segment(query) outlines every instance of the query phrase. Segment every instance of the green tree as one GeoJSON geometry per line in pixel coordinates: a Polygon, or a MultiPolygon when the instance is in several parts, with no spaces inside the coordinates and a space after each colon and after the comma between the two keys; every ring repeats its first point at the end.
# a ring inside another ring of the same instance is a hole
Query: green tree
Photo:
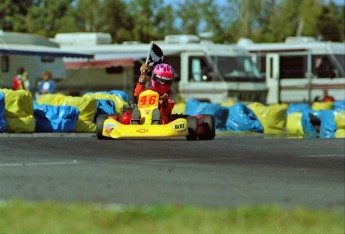
{"type": "MultiPolygon", "coordinates": [[[[53,0],[55,1],[47,0],[35,0],[32,5],[32,6],[28,8],[28,13],[25,17],[27,32],[38,34],[43,36],[50,37],[54,36],[59,30],[59,28],[64,28],[63,22],[65,23],[64,19],[66,19],[66,13],[68,13],[71,6],[72,0],[53,0]]],[[[67,14],[68,18],[70,16],[67,14]]]]}
{"type": "MultiPolygon", "coordinates": [[[[154,11],[151,4],[157,6],[157,0],[153,1],[147,0],[137,0],[139,1],[134,0],[129,3],[129,7],[131,10],[131,16],[135,19],[133,27],[133,40],[143,41],[144,42],[148,42],[157,38],[156,32],[154,30],[154,11]]],[[[162,3],[162,1],[160,0],[159,1],[162,3]]]]}
{"type": "Polygon", "coordinates": [[[224,33],[225,29],[224,24],[223,26],[222,21],[221,6],[217,5],[215,1],[211,0],[202,0],[204,1],[200,1],[200,8],[202,21],[204,22],[204,27],[201,27],[201,31],[207,32],[211,32],[213,35],[211,39],[215,42],[222,42],[227,40],[224,33]]]}
{"type": "Polygon", "coordinates": [[[322,7],[323,1],[321,0],[304,0],[300,5],[298,13],[298,25],[297,27],[296,36],[306,36],[317,37],[318,35],[317,21],[320,16],[322,13],[322,7]]]}
{"type": "Polygon", "coordinates": [[[171,34],[175,34],[179,32],[177,28],[176,28],[174,24],[176,17],[176,13],[171,5],[170,5],[163,7],[157,14],[154,20],[155,20],[154,24],[156,28],[157,36],[158,37],[162,39],[165,35],[171,34]]]}
{"type": "Polygon", "coordinates": [[[270,41],[274,41],[274,38],[265,38],[265,37],[269,31],[269,26],[271,21],[270,21],[274,13],[277,9],[278,5],[276,0],[265,0],[261,2],[260,10],[257,14],[257,16],[255,26],[256,30],[255,31],[252,39],[256,42],[263,42],[270,41]]]}
{"type": "Polygon", "coordinates": [[[332,2],[330,2],[327,6],[323,6],[322,13],[319,17],[317,22],[318,24],[318,28],[320,35],[322,38],[322,40],[329,41],[341,41],[345,40],[344,33],[344,16],[345,8],[344,4],[342,7],[337,6],[332,2]]]}
{"type": "Polygon", "coordinates": [[[286,37],[295,36],[311,36],[315,37],[318,35],[317,24],[317,20],[321,13],[322,5],[322,0],[286,0],[279,3],[275,12],[271,16],[269,24],[268,29],[263,37],[264,41],[271,42],[284,41],[286,37]]]}
{"type": "Polygon", "coordinates": [[[209,0],[188,0],[184,2],[177,5],[177,14],[178,22],[181,22],[180,29],[181,33],[186,34],[193,34],[197,35],[204,32],[210,33],[212,40],[216,42],[221,42],[225,40],[224,33],[224,25],[221,18],[222,14],[219,5],[215,1],[209,0]]]}
{"type": "Polygon", "coordinates": [[[175,31],[173,17],[174,19],[173,8],[170,6],[166,6],[163,0],[131,0],[129,4],[130,14],[134,20],[133,29],[133,39],[144,42],[148,42],[153,40],[162,39],[164,38],[165,34],[175,31]]]}
{"type": "Polygon", "coordinates": [[[76,7],[76,12],[75,14],[78,27],[82,32],[103,32],[112,34],[113,42],[122,42],[128,40],[132,40],[133,34],[132,30],[133,26],[133,20],[130,14],[129,14],[127,5],[123,1],[119,0],[79,0],[76,7]]]}
{"type": "Polygon", "coordinates": [[[79,0],[76,9],[76,13],[78,25],[81,27],[83,32],[99,32],[103,31],[103,27],[107,27],[106,26],[102,24],[102,14],[104,17],[103,9],[104,11],[103,2],[104,1],[98,0],[79,0]]]}
{"type": "Polygon", "coordinates": [[[133,28],[134,21],[132,17],[126,4],[119,0],[105,0],[103,4],[104,4],[104,10],[102,13],[103,17],[102,22],[105,27],[103,27],[103,31],[108,32],[112,35],[114,42],[121,42],[125,41],[132,40],[133,36],[132,28],[133,28]]]}
{"type": "Polygon", "coordinates": [[[248,0],[228,0],[226,19],[225,19],[228,23],[226,30],[226,34],[231,42],[236,42],[242,37],[249,38],[258,41],[262,40],[262,35],[269,31],[270,19],[277,7],[276,0],[258,0],[254,1],[248,0]]]}
{"type": "Polygon", "coordinates": [[[33,4],[33,0],[2,0],[0,3],[0,29],[2,29],[6,31],[23,32],[27,32],[27,30],[25,22],[25,18],[28,12],[28,8],[33,4]]]}
{"type": "Polygon", "coordinates": [[[181,32],[184,34],[198,34],[201,21],[201,16],[200,12],[198,8],[199,6],[199,2],[194,0],[186,0],[186,1],[177,5],[178,7],[178,11],[177,15],[181,21],[181,32]]]}

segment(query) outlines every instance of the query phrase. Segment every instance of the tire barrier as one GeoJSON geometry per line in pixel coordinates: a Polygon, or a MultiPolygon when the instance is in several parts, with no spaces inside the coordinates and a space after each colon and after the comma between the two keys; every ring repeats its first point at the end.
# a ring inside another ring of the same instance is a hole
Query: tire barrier
{"type": "MultiPolygon", "coordinates": [[[[328,103],[315,102],[311,105],[307,103],[276,104],[267,106],[259,103],[253,103],[247,104],[230,102],[219,105],[191,99],[184,103],[177,103],[173,109],[173,113],[185,114],[189,115],[210,114],[214,115],[217,129],[235,132],[254,132],[274,134],[286,133],[293,136],[305,137],[336,138],[345,138],[345,101],[328,102],[328,103]]],[[[93,133],[96,129],[94,119],[101,114],[120,115],[122,107],[128,103],[129,97],[125,92],[116,90],[106,92],[88,93],[80,97],[71,97],[60,93],[41,95],[35,104],[30,92],[24,90],[16,91],[5,89],[0,89],[0,132],[17,133],[50,132],[80,132],[93,133]]]]}

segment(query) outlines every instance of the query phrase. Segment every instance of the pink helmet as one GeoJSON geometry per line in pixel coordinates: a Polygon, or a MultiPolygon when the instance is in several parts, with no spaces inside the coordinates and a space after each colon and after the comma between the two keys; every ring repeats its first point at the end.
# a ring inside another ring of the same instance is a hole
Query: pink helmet
{"type": "Polygon", "coordinates": [[[160,63],[155,66],[153,71],[152,74],[151,82],[151,86],[155,89],[162,92],[162,93],[166,93],[170,90],[172,85],[174,81],[175,75],[173,68],[169,65],[164,63],[160,63]]]}

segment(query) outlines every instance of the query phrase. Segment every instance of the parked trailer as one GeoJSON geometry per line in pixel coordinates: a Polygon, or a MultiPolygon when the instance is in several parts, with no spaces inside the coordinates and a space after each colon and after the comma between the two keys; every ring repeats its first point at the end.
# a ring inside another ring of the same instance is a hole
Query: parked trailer
{"type": "Polygon", "coordinates": [[[63,60],[62,57],[80,58],[91,59],[94,55],[77,52],[62,51],[58,44],[47,39],[36,35],[23,33],[13,33],[0,31],[0,61],[1,65],[0,76],[0,87],[5,88],[12,88],[13,82],[13,77],[17,74],[18,69],[23,68],[29,73],[30,91],[34,92],[38,82],[42,80],[42,75],[43,71],[48,70],[52,72],[53,79],[58,83],[62,80],[66,79],[66,74],[63,60]]]}
{"type": "Polygon", "coordinates": [[[239,41],[238,46],[248,50],[251,54],[253,59],[258,65],[260,72],[265,73],[268,90],[267,103],[279,103],[284,102],[286,103],[307,101],[312,102],[322,96],[325,91],[337,100],[345,100],[345,43],[326,42],[316,41],[312,38],[306,37],[290,37],[283,43],[254,43],[247,39],[239,41]]]}
{"type": "MultiPolygon", "coordinates": [[[[176,75],[176,80],[173,88],[176,94],[182,98],[187,99],[191,98],[201,100],[217,103],[225,102],[231,100],[253,102],[251,101],[266,102],[267,90],[264,78],[260,74],[247,51],[234,45],[229,45],[215,44],[208,41],[201,41],[198,36],[190,35],[170,35],[165,37],[165,41],[155,41],[156,44],[161,47],[164,53],[164,61],[170,64],[174,67],[176,75]]],[[[63,82],[69,86],[79,87],[83,84],[88,84],[87,90],[98,90],[107,87],[109,89],[118,88],[126,90],[129,93],[133,93],[133,89],[139,75],[139,70],[140,64],[144,62],[151,45],[147,43],[131,42],[126,42],[122,44],[98,44],[96,40],[90,44],[90,34],[74,33],[76,34],[57,34],[55,40],[64,49],[74,52],[76,51],[90,53],[94,55],[95,61],[89,61],[65,59],[65,64],[69,78],[63,82]],[[74,42],[79,40],[79,44],[74,42]]]]}

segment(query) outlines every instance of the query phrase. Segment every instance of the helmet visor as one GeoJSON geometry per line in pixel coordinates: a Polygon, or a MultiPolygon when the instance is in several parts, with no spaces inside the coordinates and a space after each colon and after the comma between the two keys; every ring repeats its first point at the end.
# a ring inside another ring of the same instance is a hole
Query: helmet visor
{"type": "Polygon", "coordinates": [[[174,80],[173,78],[169,78],[157,75],[158,74],[153,74],[153,80],[158,83],[162,85],[169,86],[171,86],[172,85],[174,80]]]}

